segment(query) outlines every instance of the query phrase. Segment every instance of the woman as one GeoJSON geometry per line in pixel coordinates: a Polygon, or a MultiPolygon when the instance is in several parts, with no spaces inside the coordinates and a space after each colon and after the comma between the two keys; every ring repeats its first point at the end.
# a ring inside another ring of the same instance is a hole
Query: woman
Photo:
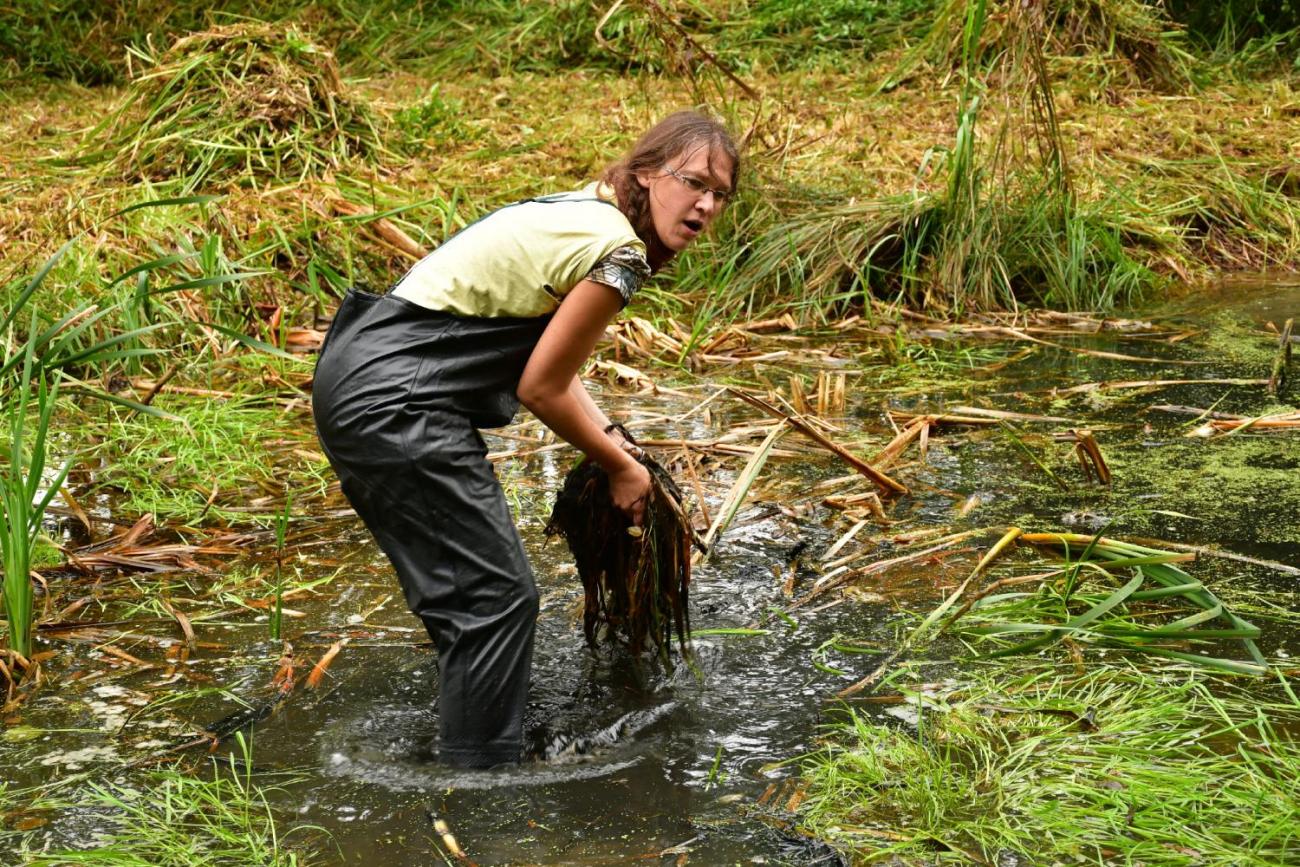
{"type": "Polygon", "coordinates": [[[317,367],[313,390],[314,413],[321,442],[342,483],[343,491],[396,569],[410,608],[423,622],[438,650],[440,679],[440,761],[454,766],[483,767],[519,761],[537,601],[532,574],[478,429],[508,425],[519,403],[609,473],[613,503],[639,525],[650,476],[583,387],[577,375],[610,321],[646,279],[707,229],[733,194],[740,162],[736,148],[722,125],[695,112],[678,112],[645,132],[625,158],[580,192],[532,199],[502,208],[463,230],[412,268],[388,296],[350,291],[335,317],[317,367]]]}

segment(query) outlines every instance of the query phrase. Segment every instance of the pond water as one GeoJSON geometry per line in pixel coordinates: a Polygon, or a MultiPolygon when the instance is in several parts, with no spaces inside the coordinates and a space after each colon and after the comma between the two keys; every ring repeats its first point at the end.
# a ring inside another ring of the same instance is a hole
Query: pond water
{"type": "MultiPolygon", "coordinates": [[[[581,589],[562,543],[545,543],[541,529],[570,453],[550,451],[502,464],[499,471],[516,505],[543,596],[527,728],[537,758],[514,770],[451,772],[430,759],[436,719],[436,659],[405,607],[382,558],[354,518],[324,517],[290,551],[299,579],[332,579],[286,605],[302,612],[285,626],[304,666],[340,637],[349,638],[320,691],[300,690],[254,729],[254,766],[278,786],[271,800],[289,821],[314,825],[324,863],[415,865],[442,861],[430,815],[441,817],[476,864],[835,863],[836,855],[761,817],[755,805],[770,787],[798,774],[792,759],[815,747],[820,728],[840,707],[834,693],[872,670],[878,655],[842,652],[827,643],[846,636],[881,654],[892,648],[901,606],[925,612],[966,575],[1001,527],[1089,532],[1219,546],[1239,554],[1300,567],[1300,431],[1188,438],[1190,415],[1150,409],[1157,403],[1252,415],[1279,408],[1261,386],[1194,384],[1061,393],[1063,388],[1102,380],[1266,378],[1272,349],[1261,325],[1300,312],[1300,288],[1277,285],[1206,298],[1188,318],[1198,332],[1173,343],[1138,331],[1044,338],[1067,347],[1169,359],[1166,364],[1143,364],[1018,341],[936,337],[925,352],[903,356],[911,374],[891,373],[851,331],[834,338],[835,352],[816,363],[850,373],[847,418],[838,421],[847,442],[872,434],[868,455],[891,437],[882,409],[935,413],[960,404],[1069,418],[1071,423],[1015,423],[1069,488],[1055,485],[1000,429],[941,429],[930,441],[927,459],[896,471],[913,491],[890,508],[891,526],[869,525],[841,552],[875,560],[906,550],[898,537],[935,528],[994,528],[966,553],[892,570],[780,617],[773,614],[816,582],[825,551],[852,523],[821,504],[825,495],[869,490],[864,482],[817,487],[847,472],[843,464],[790,435],[781,443],[795,455],[772,457],[746,506],[694,578],[691,613],[695,629],[760,626],[766,634],[700,636],[694,666],[663,667],[585,648],[578,619],[581,589]],[[1116,476],[1110,490],[1086,484],[1049,433],[1071,427],[1091,427],[1116,476]]],[[[102,678],[70,653],[51,662],[52,680],[20,713],[29,738],[0,740],[0,781],[21,787],[75,775],[129,782],[135,773],[123,764],[166,743],[179,723],[202,725],[236,709],[229,694],[198,692],[172,707],[139,707],[177,690],[221,686],[252,701],[265,700],[280,648],[266,641],[266,623],[239,615],[198,625],[200,647],[168,682],[166,648],[142,639],[147,632],[175,639],[174,623],[155,622],[123,648],[160,668],[102,678]]],[[[711,440],[756,417],[754,410],[724,398],[682,420],[638,426],[641,437],[711,440]]],[[[1189,569],[1228,598],[1233,586],[1270,586],[1287,593],[1297,578],[1247,562],[1203,558],[1189,569]]],[[[613,397],[631,418],[680,417],[715,389],[687,386],[687,396],[613,397]]],[[[812,363],[795,355],[734,372],[747,385],[780,384],[812,363]]],[[[56,812],[39,832],[60,845],[84,843],[89,826],[84,815],[56,812]]],[[[704,481],[714,510],[744,461],[733,458],[716,465],[704,481]]],[[[1266,655],[1300,653],[1295,635],[1266,627],[1260,645],[1266,655]]],[[[960,665],[941,647],[930,651],[936,678],[960,665]]],[[[490,448],[517,449],[518,441],[489,439],[490,448]]],[[[1282,402],[1294,406],[1300,385],[1291,385],[1282,402]]]]}

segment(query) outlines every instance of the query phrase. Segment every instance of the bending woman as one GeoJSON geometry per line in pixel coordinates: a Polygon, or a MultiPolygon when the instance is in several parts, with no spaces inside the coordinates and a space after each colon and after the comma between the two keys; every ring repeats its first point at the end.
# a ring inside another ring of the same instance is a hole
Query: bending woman
{"type": "Polygon", "coordinates": [[[530,199],[501,208],[458,233],[411,269],[387,296],[351,290],[339,308],[318,362],[312,392],[318,434],[345,494],[395,568],[411,610],[423,622],[437,649],[439,666],[440,761],[454,766],[483,767],[519,761],[538,599],[530,566],[478,429],[508,425],[521,402],[548,427],[607,471],[614,504],[639,525],[650,486],[649,475],[587,392],[577,375],[610,321],[649,276],[708,229],[734,191],[739,167],[737,148],[722,125],[695,112],[678,112],[647,131],[623,159],[581,191],[530,199]]]}

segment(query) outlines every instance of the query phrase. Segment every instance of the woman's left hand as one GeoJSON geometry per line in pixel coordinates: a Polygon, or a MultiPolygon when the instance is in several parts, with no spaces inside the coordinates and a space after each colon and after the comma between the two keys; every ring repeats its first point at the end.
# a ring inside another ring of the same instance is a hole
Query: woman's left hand
{"type": "Polygon", "coordinates": [[[628,462],[619,469],[609,474],[610,495],[613,505],[624,513],[633,526],[639,526],[643,523],[646,504],[651,493],[652,482],[648,470],[638,462],[628,462]]]}

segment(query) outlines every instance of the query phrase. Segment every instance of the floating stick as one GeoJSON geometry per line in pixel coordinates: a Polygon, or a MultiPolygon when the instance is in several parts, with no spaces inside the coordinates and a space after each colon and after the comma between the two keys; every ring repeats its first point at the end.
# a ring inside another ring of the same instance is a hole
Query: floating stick
{"type": "Polygon", "coordinates": [[[334,642],[313,668],[306,680],[307,686],[314,689],[319,688],[328,669],[343,647],[349,639],[342,639],[334,642]]]}
{"type": "Polygon", "coordinates": [[[907,494],[908,488],[875,469],[868,463],[832,441],[801,419],[787,414],[758,397],[730,387],[729,392],[756,407],[785,422],[820,445],[838,456],[885,491],[898,494],[907,494]]]}
{"type": "Polygon", "coordinates": [[[1291,343],[1291,336],[1294,324],[1294,318],[1287,318],[1279,338],[1279,347],[1273,362],[1271,373],[1267,383],[1267,387],[1270,394],[1276,395],[1286,380],[1292,352],[1291,343]]]}

